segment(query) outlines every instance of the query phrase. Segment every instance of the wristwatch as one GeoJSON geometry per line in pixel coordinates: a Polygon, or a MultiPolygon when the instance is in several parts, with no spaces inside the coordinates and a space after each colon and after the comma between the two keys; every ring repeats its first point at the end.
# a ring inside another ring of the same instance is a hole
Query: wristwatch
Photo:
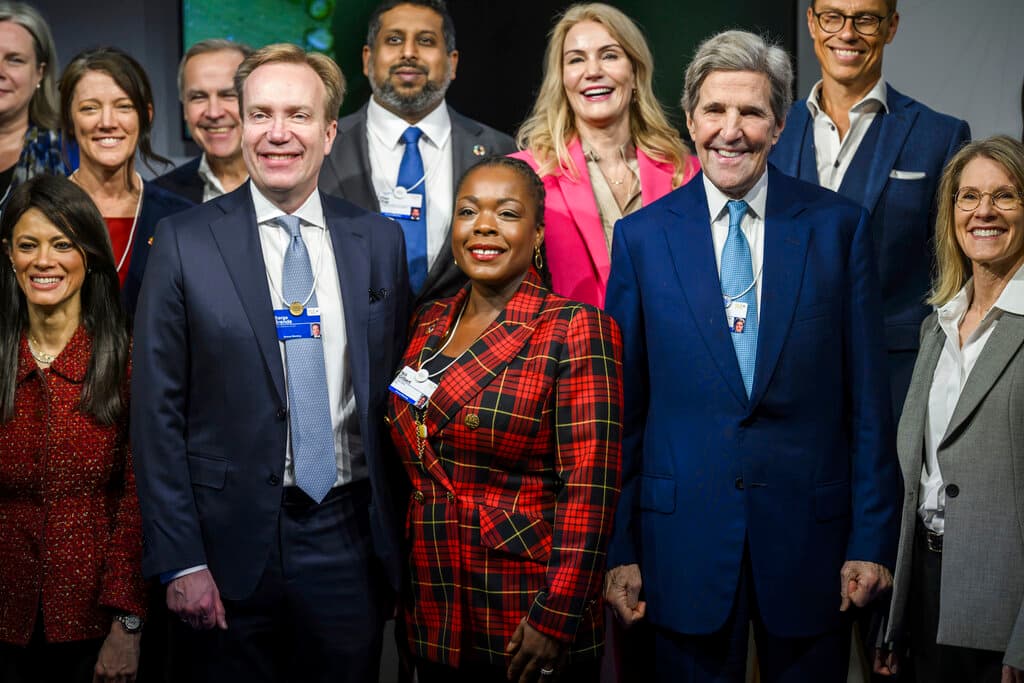
{"type": "Polygon", "coordinates": [[[126,613],[116,613],[113,618],[120,623],[125,631],[130,634],[135,634],[140,633],[143,627],[143,619],[137,615],[126,613]]]}

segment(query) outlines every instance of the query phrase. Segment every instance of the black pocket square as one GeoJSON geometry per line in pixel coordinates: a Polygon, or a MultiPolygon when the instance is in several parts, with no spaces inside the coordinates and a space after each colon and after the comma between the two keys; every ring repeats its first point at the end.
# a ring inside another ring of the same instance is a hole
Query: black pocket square
{"type": "Polygon", "coordinates": [[[371,288],[368,290],[369,296],[369,302],[374,303],[380,301],[386,300],[389,296],[389,292],[386,288],[382,288],[375,290],[371,288]]]}

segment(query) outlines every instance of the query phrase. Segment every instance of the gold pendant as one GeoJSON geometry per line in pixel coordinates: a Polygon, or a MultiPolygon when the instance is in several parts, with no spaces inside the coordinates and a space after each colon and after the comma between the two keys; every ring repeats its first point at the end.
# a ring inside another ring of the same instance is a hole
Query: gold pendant
{"type": "Polygon", "coordinates": [[[302,316],[304,309],[304,305],[297,301],[296,301],[289,304],[288,308],[292,316],[302,316]]]}
{"type": "Polygon", "coordinates": [[[419,439],[427,439],[427,428],[425,424],[417,424],[417,435],[419,439]]]}

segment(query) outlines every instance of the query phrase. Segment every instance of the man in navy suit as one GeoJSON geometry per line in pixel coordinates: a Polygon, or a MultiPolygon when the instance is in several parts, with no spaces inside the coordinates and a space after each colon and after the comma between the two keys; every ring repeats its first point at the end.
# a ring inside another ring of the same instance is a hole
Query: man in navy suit
{"type": "Polygon", "coordinates": [[[320,167],[334,140],[344,79],[332,60],[283,44],[265,47],[242,62],[235,77],[243,114],[243,154],[252,180],[235,191],[160,223],[144,282],[135,327],[132,435],[145,534],[144,571],[166,582],[168,607],[195,630],[189,642],[197,669],[188,680],[231,681],[377,681],[383,621],[388,617],[399,576],[397,522],[388,483],[388,441],[382,421],[390,371],[400,359],[408,316],[408,282],[401,231],[393,222],[321,193],[316,186],[320,167]]]}
{"type": "Polygon", "coordinates": [[[866,208],[871,216],[871,231],[878,268],[894,415],[899,416],[909,384],[918,346],[920,323],[931,310],[924,303],[929,290],[932,261],[930,243],[934,229],[936,192],[943,165],[970,137],[968,123],[934,111],[899,92],[882,80],[883,51],[896,35],[900,18],[894,0],[813,0],[807,10],[807,23],[822,74],[807,98],[795,104],[770,160],[783,172],[833,190],[866,208]]]}
{"type": "Polygon", "coordinates": [[[792,74],[788,54],[747,32],[728,31],[704,41],[686,72],[683,105],[703,171],[700,177],[617,223],[606,307],[623,329],[625,369],[624,486],[610,552],[606,596],[626,624],[645,618],[653,625],[655,681],[743,681],[749,627],[753,623],[763,681],[845,681],[850,637],[846,607],[866,604],[890,585],[902,492],[889,405],[877,286],[867,212],[836,194],[781,174],[767,164],[769,151],[783,129],[790,100],[792,74]]]}

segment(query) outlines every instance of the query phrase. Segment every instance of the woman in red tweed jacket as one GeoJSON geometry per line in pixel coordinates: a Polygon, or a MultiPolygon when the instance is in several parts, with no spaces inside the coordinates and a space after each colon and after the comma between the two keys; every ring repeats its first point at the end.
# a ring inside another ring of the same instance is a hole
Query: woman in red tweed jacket
{"type": "Polygon", "coordinates": [[[130,681],[135,679],[144,596],[141,572],[141,526],[127,441],[127,391],[128,335],[110,243],[103,220],[85,192],[63,178],[43,174],[14,189],[4,212],[0,232],[9,262],[0,272],[0,480],[0,680],[9,681],[130,681]]]}
{"type": "Polygon", "coordinates": [[[615,322],[596,308],[557,297],[541,282],[544,186],[524,161],[491,157],[468,171],[457,189],[452,230],[453,254],[471,282],[455,297],[425,306],[417,315],[390,405],[392,435],[411,483],[406,531],[409,548],[409,583],[403,602],[404,626],[421,683],[461,681],[548,681],[557,672],[559,681],[596,680],[603,633],[603,606],[599,597],[607,542],[620,485],[621,339],[615,322]]]}

